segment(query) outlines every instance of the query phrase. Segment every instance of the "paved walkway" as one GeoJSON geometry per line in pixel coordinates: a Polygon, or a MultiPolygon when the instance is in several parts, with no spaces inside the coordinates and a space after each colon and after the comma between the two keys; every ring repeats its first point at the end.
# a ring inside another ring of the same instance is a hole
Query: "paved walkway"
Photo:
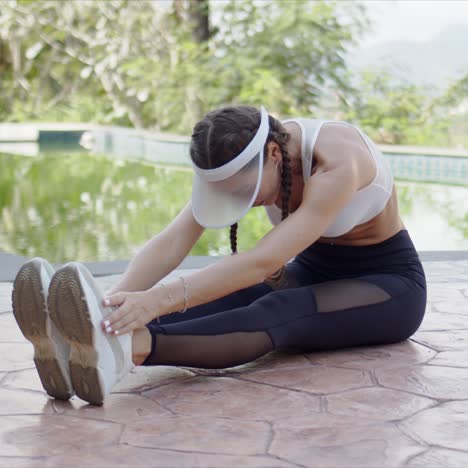
{"type": "MultiPolygon", "coordinates": [[[[91,406],[75,397],[66,403],[50,399],[42,389],[32,361],[32,346],[22,336],[10,311],[11,283],[0,283],[0,467],[55,467],[76,466],[99,467],[350,467],[467,467],[468,460],[468,260],[455,261],[423,261],[427,273],[429,302],[424,322],[410,340],[393,345],[301,354],[273,352],[249,364],[221,370],[160,366],[149,368],[139,367],[118,385],[102,407],[91,406]]],[[[105,289],[117,276],[103,276],[98,280],[105,289]]]]}

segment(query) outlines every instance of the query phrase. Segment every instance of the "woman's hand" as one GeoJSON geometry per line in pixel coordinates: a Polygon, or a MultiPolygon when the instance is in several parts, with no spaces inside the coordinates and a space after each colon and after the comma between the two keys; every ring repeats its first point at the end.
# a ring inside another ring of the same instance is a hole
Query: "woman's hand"
{"type": "Polygon", "coordinates": [[[163,309],[162,297],[158,293],[158,289],[150,289],[145,291],[129,292],[120,292],[103,298],[103,305],[107,307],[113,307],[116,309],[109,313],[102,322],[103,331],[109,333],[120,335],[131,332],[137,328],[141,328],[150,321],[164,314],[163,309]]]}

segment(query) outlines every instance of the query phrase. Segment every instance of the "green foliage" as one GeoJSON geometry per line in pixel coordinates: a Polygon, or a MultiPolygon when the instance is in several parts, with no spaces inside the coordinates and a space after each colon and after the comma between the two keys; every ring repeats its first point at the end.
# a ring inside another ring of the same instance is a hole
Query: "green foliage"
{"type": "Polygon", "coordinates": [[[312,0],[203,0],[198,11],[190,0],[164,1],[134,0],[8,0],[0,3],[0,121],[77,121],[119,125],[189,134],[194,124],[209,110],[229,104],[264,105],[274,116],[303,116],[340,117],[359,123],[377,142],[424,145],[468,145],[468,123],[466,107],[468,75],[461,78],[434,100],[424,90],[407,83],[396,82],[386,70],[364,73],[358,86],[352,84],[355,77],[346,69],[346,53],[354,46],[369,23],[364,6],[359,2],[312,0]],[[208,15],[209,27],[207,36],[195,34],[203,15],[208,15]],[[330,101],[336,104],[330,116],[330,101]]]}
{"type": "Polygon", "coordinates": [[[444,133],[446,146],[461,146],[468,147],[468,74],[453,81],[441,95],[437,97],[430,103],[429,108],[432,116],[439,122],[445,122],[445,127],[442,123],[440,130],[444,133]]]}
{"type": "Polygon", "coordinates": [[[324,88],[348,88],[345,71],[344,54],[358,37],[365,23],[362,6],[344,2],[266,0],[262,2],[241,0],[211,1],[205,12],[211,11],[211,34],[207,41],[196,42],[191,35],[194,27],[190,2],[161,2],[120,0],[106,1],[65,0],[60,2],[44,0],[27,3],[10,0],[0,10],[0,66],[4,68],[0,89],[0,119],[11,121],[34,120],[85,120],[173,131],[187,134],[202,115],[213,108],[232,103],[263,104],[274,112],[285,115],[298,113],[308,115],[318,106],[324,88]]]}
{"type": "Polygon", "coordinates": [[[453,84],[448,89],[442,96],[430,99],[426,90],[411,84],[396,80],[386,69],[382,70],[368,70],[362,73],[359,84],[345,102],[344,119],[357,123],[376,142],[388,144],[401,144],[421,146],[451,146],[457,143],[464,144],[462,140],[454,138],[453,128],[459,114],[451,114],[450,109],[463,100],[467,78],[453,84]]]}
{"type": "MultiPolygon", "coordinates": [[[[191,173],[185,170],[176,170],[135,162],[126,162],[79,153],[65,154],[46,154],[31,158],[0,154],[0,250],[28,256],[41,255],[54,262],[104,260],[131,258],[145,241],[163,230],[176,216],[191,197],[191,173]]],[[[239,252],[251,248],[271,228],[263,207],[250,211],[240,223],[239,234],[239,252]]],[[[222,255],[230,253],[229,229],[207,229],[189,254],[194,255],[222,255]]]]}
{"type": "MultiPolygon", "coordinates": [[[[126,162],[84,154],[61,153],[27,157],[0,154],[0,250],[28,256],[43,256],[53,262],[130,259],[147,240],[163,230],[175,217],[190,197],[190,171],[164,168],[138,162],[126,162]]],[[[438,214],[463,238],[468,238],[468,220],[463,202],[466,198],[467,187],[447,187],[401,181],[397,183],[401,219],[413,225],[418,222],[420,209],[438,214]]],[[[271,228],[263,206],[252,209],[239,223],[238,244],[240,252],[251,249],[271,228]]],[[[229,228],[221,229],[207,229],[188,255],[230,255],[229,228]]]]}

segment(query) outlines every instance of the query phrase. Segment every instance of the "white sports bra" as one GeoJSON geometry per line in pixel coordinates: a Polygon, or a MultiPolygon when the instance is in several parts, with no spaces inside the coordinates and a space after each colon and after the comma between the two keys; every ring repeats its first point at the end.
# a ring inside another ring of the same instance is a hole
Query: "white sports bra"
{"type": "MultiPolygon", "coordinates": [[[[294,122],[300,126],[302,135],[302,168],[305,181],[310,177],[314,146],[321,128],[326,122],[340,123],[354,127],[362,137],[375,161],[376,167],[376,175],[373,181],[367,186],[355,192],[348,204],[340,211],[332,223],[321,235],[325,237],[338,237],[348,232],[358,225],[367,222],[383,210],[391,195],[393,184],[393,178],[390,167],[381,152],[368,136],[357,127],[342,121],[297,118],[284,120],[281,123],[294,122]]],[[[271,223],[276,226],[281,220],[281,209],[274,204],[265,207],[266,211],[271,223]]]]}

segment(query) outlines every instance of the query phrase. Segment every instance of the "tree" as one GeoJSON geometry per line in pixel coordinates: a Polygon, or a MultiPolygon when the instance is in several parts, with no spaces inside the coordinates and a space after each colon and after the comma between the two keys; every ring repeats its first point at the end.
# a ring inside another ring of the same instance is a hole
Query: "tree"
{"type": "Polygon", "coordinates": [[[347,49],[354,44],[367,21],[362,6],[356,2],[294,1],[269,0],[260,2],[241,0],[212,1],[204,0],[174,0],[170,2],[115,0],[84,1],[80,0],[42,1],[9,0],[0,4],[0,68],[2,72],[0,107],[0,119],[14,121],[29,119],[84,120],[187,133],[202,115],[213,108],[234,103],[263,105],[282,115],[298,114],[309,115],[315,113],[326,89],[345,89],[349,86],[344,59],[347,49]]]}
{"type": "Polygon", "coordinates": [[[468,149],[468,74],[453,81],[442,94],[434,99],[430,106],[430,111],[433,117],[447,122],[446,143],[447,146],[462,146],[468,149]]]}
{"type": "Polygon", "coordinates": [[[445,139],[449,124],[447,118],[435,118],[430,99],[423,89],[413,84],[396,79],[385,69],[379,70],[368,70],[362,73],[361,79],[353,92],[344,101],[343,119],[356,123],[377,142],[387,144],[398,144],[421,145],[441,144],[445,139]]]}

